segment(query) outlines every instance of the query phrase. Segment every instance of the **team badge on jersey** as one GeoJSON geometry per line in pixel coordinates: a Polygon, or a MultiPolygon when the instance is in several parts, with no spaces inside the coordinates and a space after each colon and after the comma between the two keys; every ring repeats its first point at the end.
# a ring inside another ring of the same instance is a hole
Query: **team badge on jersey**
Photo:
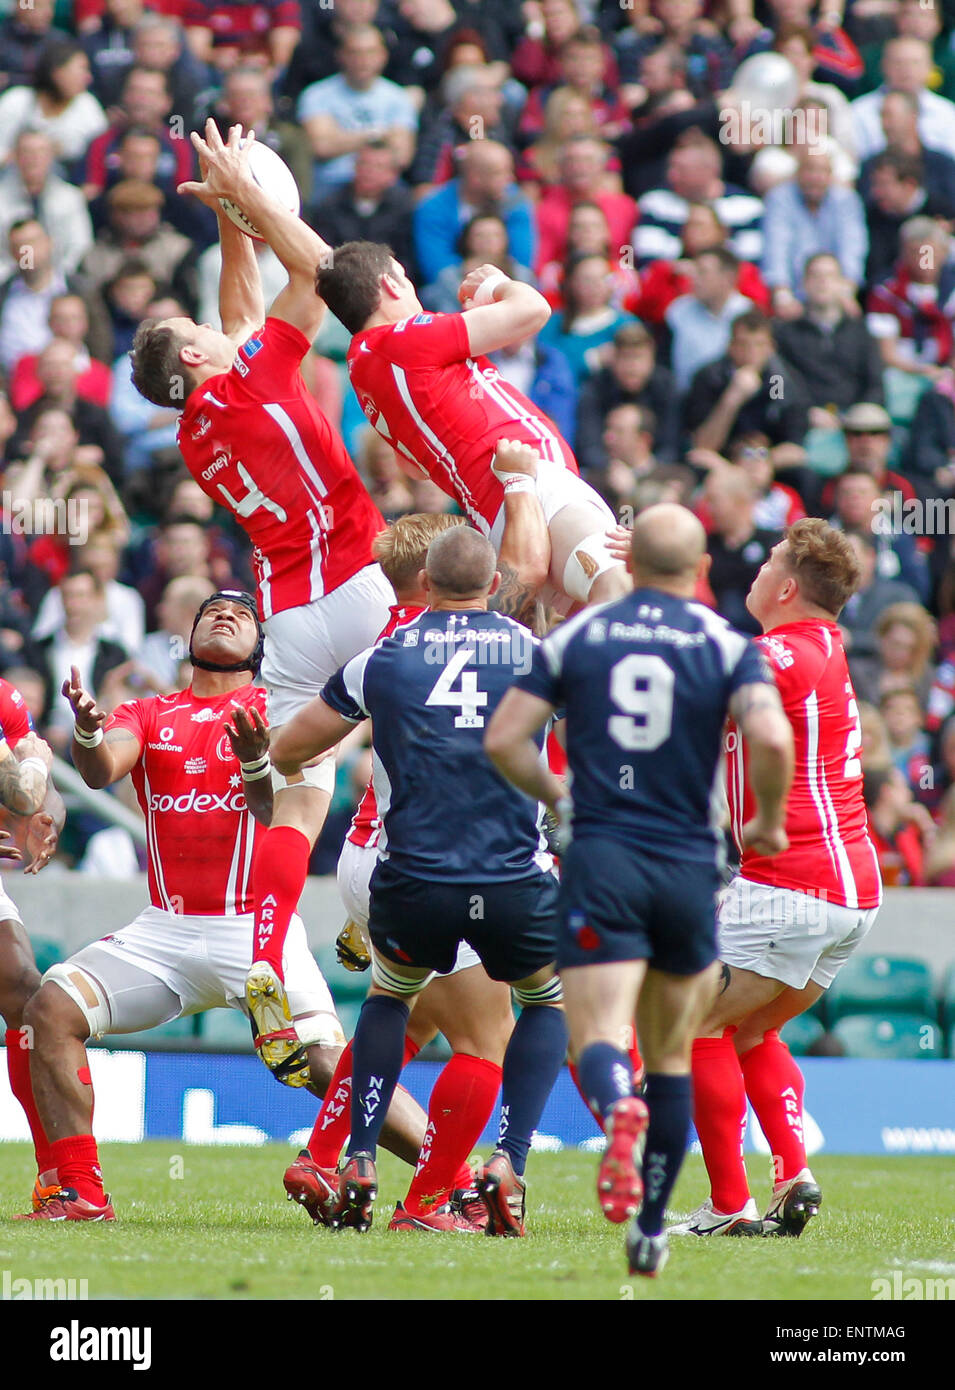
{"type": "Polygon", "coordinates": [[[412,629],[404,633],[404,646],[409,647],[418,646],[419,634],[418,629],[412,629]]]}
{"type": "Polygon", "coordinates": [[[412,320],[412,324],[416,325],[420,324],[425,325],[431,323],[433,320],[433,315],[424,313],[422,313],[415,316],[412,320]]]}
{"type": "Polygon", "coordinates": [[[239,348],[240,354],[249,360],[256,355],[263,348],[263,340],[259,337],[255,337],[250,339],[239,348]]]}

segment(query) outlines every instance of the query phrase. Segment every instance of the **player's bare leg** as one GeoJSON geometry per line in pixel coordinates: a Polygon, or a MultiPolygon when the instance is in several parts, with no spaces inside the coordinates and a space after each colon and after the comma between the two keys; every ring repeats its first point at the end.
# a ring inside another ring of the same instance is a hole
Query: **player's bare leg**
{"type": "Polygon", "coordinates": [[[784,988],[779,982],[744,969],[723,967],[721,992],[709,1010],[693,1048],[694,1117],[711,1186],[710,1199],[677,1229],[677,1233],[751,1235],[761,1229],[750,1190],[743,1155],[743,1143],[746,1121],[746,1096],[743,1075],[733,1037],[738,1024],[752,1012],[767,1006],[784,988]]]}
{"type": "Polygon", "coordinates": [[[40,975],[36,967],[29,937],[21,923],[11,918],[0,922],[0,1012],[6,1025],[5,1044],[10,1087],[27,1116],[35,1149],[38,1176],[34,1189],[34,1204],[55,1191],[56,1181],[49,1155],[49,1144],[35,1104],[30,1073],[30,1059],[32,1048],[32,1033],[22,1028],[24,1012],[30,999],[40,986],[40,975]]]}
{"type": "Polygon", "coordinates": [[[423,991],[409,1021],[409,1032],[420,1038],[441,1031],[454,1054],[436,1080],[430,1098],[425,1139],[417,1159],[412,1183],[392,1222],[392,1229],[453,1229],[455,1220],[484,1228],[487,1212],[472,1182],[467,1159],[489,1119],[500,1088],[502,1059],[515,1024],[509,986],[490,980],[480,964],[437,977],[423,991]],[[460,1194],[455,1203],[451,1199],[455,1190],[460,1194]]]}
{"type": "Polygon", "coordinates": [[[799,1236],[810,1218],[818,1212],[823,1194],[809,1167],[806,1153],[803,1115],[804,1079],[801,1070],[777,1032],[784,1024],[813,1005],[824,991],[821,985],[811,981],[801,991],[787,986],[767,1005],[743,1019],[732,1039],[739,1058],[747,1094],[772,1152],[774,1171],[774,1191],[763,1221],[765,1234],[799,1236]]]}
{"type": "Polygon", "coordinates": [[[580,603],[593,604],[619,599],[632,592],[632,582],[624,564],[612,559],[605,546],[607,518],[603,511],[587,504],[572,503],[559,510],[551,519],[548,526],[551,543],[551,564],[549,579],[551,586],[580,603]]]}
{"type": "Polygon", "coordinates": [[[618,1224],[638,1211],[643,1190],[639,1169],[642,1144],[649,1117],[645,1103],[633,1094],[633,1064],[620,1042],[634,1022],[640,989],[646,973],[646,961],[634,960],[568,968],[562,972],[565,1006],[581,1092],[592,1111],[604,1127],[609,1141],[598,1170],[598,1199],[606,1218],[618,1224]]]}

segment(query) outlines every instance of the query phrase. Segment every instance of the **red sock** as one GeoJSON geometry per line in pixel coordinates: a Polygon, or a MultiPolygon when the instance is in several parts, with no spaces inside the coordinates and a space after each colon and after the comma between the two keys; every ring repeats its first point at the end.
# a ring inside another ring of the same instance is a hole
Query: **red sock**
{"type": "Polygon", "coordinates": [[[729,1214],[742,1210],[750,1196],[742,1153],[746,1119],[746,1097],[740,1065],[729,1030],[721,1039],[701,1038],[694,1041],[692,1055],[692,1074],[694,1098],[694,1119],[710,1181],[713,1206],[718,1212],[729,1214]]]}
{"type": "Polygon", "coordinates": [[[5,1035],[8,1071],[11,1090],[26,1114],[34,1145],[38,1174],[48,1173],[54,1166],[50,1156],[50,1147],[34,1101],[30,1071],[30,1051],[27,1043],[29,1035],[25,1030],[7,1029],[5,1035]]]}
{"type": "Polygon", "coordinates": [[[461,1168],[488,1122],[500,1089],[502,1070],[498,1064],[467,1054],[454,1054],[434,1083],[429,1104],[427,1129],[411,1184],[404,1205],[409,1214],[424,1215],[446,1202],[458,1178],[461,1168]]]}
{"type": "Polygon", "coordinates": [[[593,1117],[599,1129],[603,1132],[604,1128],[603,1118],[599,1110],[592,1104],[581,1085],[577,1065],[573,1062],[569,1062],[569,1069],[571,1076],[584,1104],[593,1117]]]}
{"type": "Polygon", "coordinates": [[[788,1048],[774,1029],[765,1034],[763,1041],[742,1055],[740,1061],[746,1091],[772,1152],[774,1168],[774,1180],[777,1184],[794,1178],[807,1164],[804,1140],[803,1116],[804,1078],[788,1048]]]}
{"type": "Polygon", "coordinates": [[[96,1141],[91,1134],[82,1134],[55,1140],[50,1146],[51,1166],[56,1168],[61,1187],[75,1189],[80,1197],[97,1205],[103,1205],[105,1197],[96,1141]]]}
{"type": "MultiPolygon", "coordinates": [[[[313,1160],[319,1166],[333,1168],[337,1166],[341,1152],[350,1132],[351,1111],[350,1106],[352,1070],[352,1041],[349,1041],[341,1053],[307,1146],[313,1160]]],[[[420,1050],[418,1045],[406,1036],[402,1067],[408,1064],[420,1050]]]]}
{"type": "Polygon", "coordinates": [[[267,830],[255,858],[252,877],[253,896],[256,903],[252,961],[265,961],[272,965],[280,979],[284,979],[282,967],[282,957],[290,919],[296,911],[306,879],[311,847],[309,840],[301,831],[289,826],[276,826],[267,830]]]}

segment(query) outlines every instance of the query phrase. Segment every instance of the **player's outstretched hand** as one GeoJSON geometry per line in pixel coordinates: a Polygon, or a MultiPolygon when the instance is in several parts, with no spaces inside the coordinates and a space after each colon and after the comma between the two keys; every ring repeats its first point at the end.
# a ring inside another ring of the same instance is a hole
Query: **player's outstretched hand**
{"type": "Polygon", "coordinates": [[[630,559],[632,540],[632,531],[619,523],[605,532],[606,548],[616,562],[626,565],[630,559]]]}
{"type": "Polygon", "coordinates": [[[48,772],[52,765],[53,759],[53,751],[48,743],[31,730],[19,740],[14,750],[16,758],[21,762],[28,758],[38,758],[43,762],[48,772]]]}
{"type": "Polygon", "coordinates": [[[502,439],[497,442],[495,453],[492,459],[492,471],[499,477],[510,474],[521,474],[533,477],[537,476],[537,466],[540,460],[539,452],[531,445],[523,442],[502,439]]]}
{"type": "Polygon", "coordinates": [[[484,281],[504,274],[499,267],[489,264],[484,264],[470,271],[461,283],[458,293],[458,297],[464,310],[474,306],[474,297],[478,288],[484,281]]]}
{"type": "Polygon", "coordinates": [[[256,707],[247,708],[237,705],[232,710],[233,724],[225,724],[225,730],[235,755],[240,763],[253,762],[264,756],[269,747],[269,732],[260,712],[256,707]]]}
{"type": "Polygon", "coordinates": [[[48,863],[55,853],[58,844],[59,834],[52,815],[42,810],[30,817],[25,844],[30,861],[24,870],[26,874],[36,874],[48,863]]]}
{"type": "Polygon", "coordinates": [[[84,690],[78,668],[71,665],[70,678],[62,683],[61,692],[69,701],[73,710],[76,724],[83,732],[93,733],[104,724],[108,717],[107,712],[97,706],[92,695],[84,690]]]}
{"type": "MultiPolygon", "coordinates": [[[[0,843],[0,860],[14,861],[21,860],[23,857],[20,850],[14,846],[0,843]]],[[[0,842],[7,840],[11,838],[10,832],[6,831],[0,830],[0,842]]]]}
{"type": "Polygon", "coordinates": [[[788,838],[782,825],[765,825],[755,817],[742,827],[742,849],[754,851],[758,855],[769,857],[777,855],[788,849],[789,845],[788,838]]]}
{"type": "Polygon", "coordinates": [[[192,131],[190,138],[199,158],[200,168],[204,176],[202,181],[190,181],[179,184],[177,190],[183,196],[193,195],[208,206],[218,209],[220,197],[238,198],[243,183],[249,176],[249,151],[254,140],[254,132],[250,131],[243,139],[241,125],[232,126],[228,133],[228,141],[224,142],[214,121],[210,118],[206,121],[205,138],[192,131]]]}

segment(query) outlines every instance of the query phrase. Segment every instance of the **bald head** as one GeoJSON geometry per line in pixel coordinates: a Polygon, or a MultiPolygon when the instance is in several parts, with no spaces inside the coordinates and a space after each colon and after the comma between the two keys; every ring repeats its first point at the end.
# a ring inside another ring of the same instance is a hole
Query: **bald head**
{"type": "Polygon", "coordinates": [[[674,503],[660,503],[644,509],[635,519],[631,545],[631,563],[635,582],[653,587],[658,581],[688,581],[695,578],[700,561],[706,549],[706,536],[702,524],[688,508],[674,503]]]}
{"type": "Polygon", "coordinates": [[[465,525],[440,533],[431,543],[427,551],[426,569],[431,589],[444,596],[453,597],[470,597],[489,591],[496,569],[496,554],[490,542],[478,532],[465,525]]]}

